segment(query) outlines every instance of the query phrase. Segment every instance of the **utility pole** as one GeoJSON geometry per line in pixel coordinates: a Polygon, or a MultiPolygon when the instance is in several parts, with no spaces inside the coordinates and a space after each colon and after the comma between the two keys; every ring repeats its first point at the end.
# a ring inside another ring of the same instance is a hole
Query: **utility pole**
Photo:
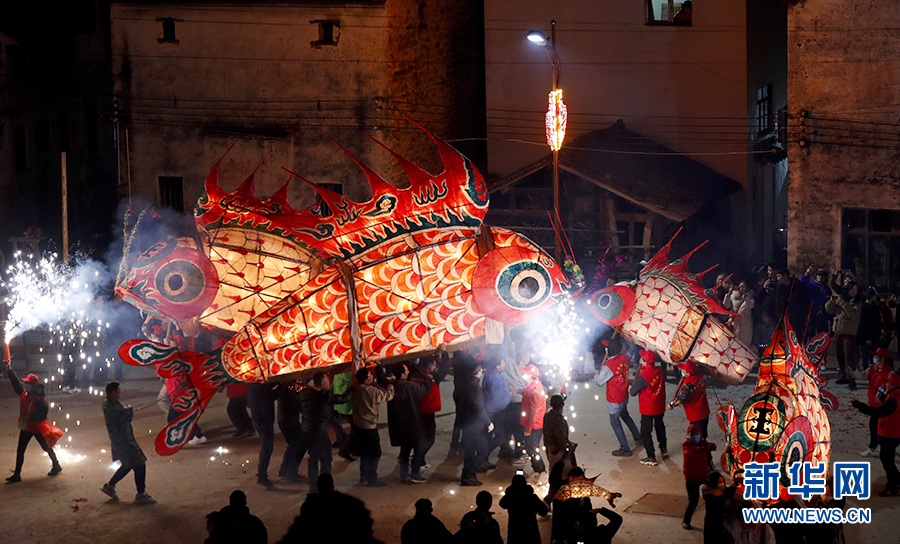
{"type": "Polygon", "coordinates": [[[62,262],[68,266],[69,248],[68,235],[68,217],[67,194],[67,165],[66,152],[61,152],[61,185],[62,207],[62,262]]]}

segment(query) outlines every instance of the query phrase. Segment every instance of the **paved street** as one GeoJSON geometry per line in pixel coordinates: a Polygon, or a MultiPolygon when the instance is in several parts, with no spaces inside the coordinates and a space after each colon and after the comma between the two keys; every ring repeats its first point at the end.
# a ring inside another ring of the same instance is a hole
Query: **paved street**
{"type": "MultiPolygon", "coordinates": [[[[239,488],[247,492],[250,509],[266,523],[272,543],[281,539],[303,502],[308,485],[277,483],[276,489],[267,491],[254,483],[259,438],[234,439],[225,411],[225,395],[216,395],[200,422],[209,439],[204,445],[187,447],[172,457],[158,457],[153,450],[153,440],[166,418],[155,405],[135,414],[134,431],[147,456],[147,491],[160,502],[151,506],[133,506],[134,483],[130,475],[117,486],[122,502],[111,502],[98,489],[113,473],[100,407],[101,397],[83,392],[76,395],[51,392],[47,398],[59,405],[50,412],[59,427],[68,427],[71,439],[62,462],[65,471],[55,479],[45,476],[51,465],[34,442],[29,446],[20,485],[0,485],[2,542],[95,544],[102,529],[102,542],[202,542],[205,537],[205,515],[227,504],[229,492],[239,488]],[[77,454],[85,457],[78,462],[71,459],[77,454]]],[[[685,502],[680,447],[686,425],[682,409],[667,412],[666,419],[672,458],[656,468],[640,466],[638,452],[632,458],[614,458],[608,453],[617,447],[609,426],[602,388],[580,386],[568,397],[575,410],[568,420],[576,429],[572,439],[579,443],[578,458],[590,477],[599,473],[598,484],[623,494],[616,507],[625,520],[615,541],[623,543],[657,542],[702,543],[702,532],[682,530],[680,516],[685,502]],[[674,515],[656,515],[628,511],[648,493],[647,503],[674,515]]],[[[461,488],[458,484],[462,454],[449,452],[449,438],[453,420],[452,382],[442,386],[444,412],[438,418],[438,440],[429,457],[428,484],[406,485],[399,483],[395,457],[397,449],[389,446],[386,431],[382,432],[383,457],[378,471],[389,486],[380,490],[358,486],[358,463],[350,464],[336,457],[334,472],[337,489],[364,500],[373,515],[375,536],[386,543],[398,543],[401,525],[413,515],[416,498],[431,497],[438,517],[454,531],[462,515],[473,505],[478,488],[461,488]]],[[[859,460],[867,421],[848,406],[851,398],[865,399],[865,386],[851,396],[844,388],[831,387],[841,400],[841,409],[831,415],[836,460],[859,460]]],[[[899,542],[892,520],[897,514],[898,499],[875,497],[858,505],[872,508],[873,524],[846,527],[847,542],[899,542]]],[[[18,402],[7,383],[0,386],[0,463],[4,477],[14,464],[18,402]]],[[[126,368],[123,403],[139,406],[154,402],[161,382],[148,369],[126,368]]],[[[485,488],[495,494],[495,512],[505,535],[507,518],[496,502],[514,474],[514,469],[502,461],[498,469],[483,477],[485,488]]],[[[722,401],[739,403],[753,389],[751,384],[716,392],[722,401]]],[[[270,475],[274,480],[285,442],[278,434],[270,475]]],[[[884,473],[875,458],[872,468],[874,491],[883,487],[884,473]]],[[[722,432],[711,423],[710,440],[722,445],[722,432]]],[[[540,522],[545,542],[549,542],[550,517],[540,522]]],[[[694,525],[702,525],[703,509],[696,514],[694,525]]],[[[637,402],[630,402],[631,412],[636,416],[637,402]]],[[[714,404],[717,395],[710,389],[710,403],[714,404]]]]}

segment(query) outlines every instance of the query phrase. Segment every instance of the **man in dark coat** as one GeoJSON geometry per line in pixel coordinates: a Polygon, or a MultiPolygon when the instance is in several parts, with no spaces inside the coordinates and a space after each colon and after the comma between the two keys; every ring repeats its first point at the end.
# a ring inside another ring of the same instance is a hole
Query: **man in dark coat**
{"type": "Polygon", "coordinates": [[[308,477],[310,484],[310,493],[316,492],[319,473],[331,473],[332,467],[332,445],[327,433],[335,414],[333,405],[347,402],[350,398],[350,394],[336,395],[331,391],[331,382],[329,376],[323,372],[317,372],[314,376],[311,384],[300,392],[302,411],[302,421],[301,425],[304,443],[308,449],[309,456],[308,465],[308,477]]]}
{"type": "Polygon", "coordinates": [[[432,502],[425,497],[415,502],[416,515],[404,524],[401,531],[401,544],[451,544],[453,535],[433,513],[432,502]]]}
{"type": "Polygon", "coordinates": [[[541,544],[541,537],[536,515],[546,516],[549,510],[546,504],[534,492],[532,487],[527,484],[524,475],[518,474],[513,477],[511,486],[508,487],[499,502],[500,507],[509,511],[507,544],[541,544]]]}
{"type": "Polygon", "coordinates": [[[295,520],[279,544],[299,544],[316,543],[339,544],[381,544],[373,536],[373,521],[363,502],[356,498],[341,493],[335,490],[332,476],[327,473],[321,473],[317,481],[317,493],[309,494],[300,509],[300,514],[295,520]]]}
{"type": "Polygon", "coordinates": [[[262,383],[250,383],[248,387],[248,402],[251,412],[251,418],[256,429],[262,440],[258,462],[257,477],[257,483],[267,488],[275,487],[268,478],[268,467],[274,448],[274,426],[276,418],[275,402],[281,396],[283,389],[282,384],[262,383]]]}
{"type": "Polygon", "coordinates": [[[479,379],[483,374],[481,365],[476,363],[459,377],[454,392],[454,399],[457,410],[457,418],[462,430],[462,441],[465,453],[461,482],[462,486],[479,486],[483,484],[475,477],[487,460],[488,440],[488,434],[494,429],[485,409],[484,395],[479,379]]]}
{"type": "Polygon", "coordinates": [[[287,481],[299,481],[301,477],[298,472],[299,465],[307,451],[307,443],[305,442],[300,422],[301,409],[301,382],[295,381],[284,387],[278,400],[276,417],[278,426],[287,444],[277,476],[287,481]]]}
{"type": "Polygon", "coordinates": [[[114,461],[120,461],[121,465],[109,482],[102,487],[101,491],[109,496],[114,500],[119,500],[115,490],[115,485],[133,470],[137,493],[134,504],[152,504],[156,502],[145,490],[146,458],[134,437],[131,423],[133,419],[133,407],[124,408],[120,402],[122,391],[118,382],[109,382],[106,387],[106,398],[103,403],[102,408],[107,429],[111,444],[112,457],[114,461]]]}
{"type": "Polygon", "coordinates": [[[18,426],[20,430],[17,448],[15,471],[12,476],[6,479],[7,483],[16,483],[21,481],[20,475],[24,460],[24,453],[29,442],[33,437],[52,460],[52,468],[47,476],[55,476],[63,470],[57,460],[55,453],[43,435],[41,425],[46,421],[49,410],[49,404],[44,397],[44,387],[35,374],[28,374],[24,380],[20,380],[11,368],[10,360],[4,361],[8,377],[15,392],[20,398],[20,412],[18,422],[18,426]]]}
{"type": "Polygon", "coordinates": [[[236,489],[229,497],[229,505],[223,508],[220,512],[228,521],[230,535],[235,541],[244,544],[268,544],[268,534],[264,523],[257,517],[251,514],[247,505],[247,498],[245,493],[236,489]]]}
{"type": "Polygon", "coordinates": [[[486,491],[480,491],[476,496],[476,508],[472,511],[465,514],[460,523],[460,529],[454,536],[454,541],[458,544],[503,544],[499,523],[493,517],[494,513],[490,511],[492,504],[492,495],[486,491]]]}
{"type": "Polygon", "coordinates": [[[392,446],[401,448],[398,459],[401,480],[407,480],[413,483],[426,483],[425,479],[421,476],[420,471],[423,461],[426,443],[424,423],[421,410],[421,399],[430,392],[433,381],[431,375],[426,375],[423,383],[417,383],[409,380],[409,366],[401,364],[396,367],[401,373],[393,383],[394,389],[394,398],[387,403],[388,413],[389,435],[392,446]]]}

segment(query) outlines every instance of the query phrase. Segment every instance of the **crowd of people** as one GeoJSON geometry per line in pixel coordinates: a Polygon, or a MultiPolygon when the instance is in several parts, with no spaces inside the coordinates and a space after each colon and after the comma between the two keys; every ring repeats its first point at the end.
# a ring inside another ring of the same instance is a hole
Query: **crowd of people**
{"type": "MultiPolygon", "coordinates": [[[[386,366],[371,361],[359,370],[330,376],[321,371],[304,380],[229,385],[227,413],[238,437],[260,436],[257,484],[270,489],[269,468],[278,427],[287,444],[276,476],[285,481],[299,481],[301,461],[307,457],[308,497],[282,543],[299,542],[322,530],[335,515],[359,516],[347,531],[349,542],[373,542],[371,516],[359,500],[336,491],[331,474],[334,451],[346,461],[359,463],[360,484],[375,488],[390,485],[379,476],[382,444],[378,423],[386,410],[390,446],[398,449],[399,482],[418,485],[428,481],[428,456],[436,437],[436,414],[442,411],[441,387],[451,373],[455,411],[451,448],[463,451],[459,485],[480,487],[479,474],[497,469],[490,456],[519,470],[498,505],[509,512],[508,543],[540,543],[537,517],[552,514],[553,543],[611,542],[623,519],[607,508],[594,508],[588,497],[560,498],[556,492],[569,482],[583,478],[565,415],[565,387],[551,388],[541,380],[546,370],[533,359],[527,337],[512,342],[506,333],[502,343],[450,353],[445,345],[418,360],[386,366]],[[548,494],[539,498],[533,486],[548,485],[548,494]]],[[[788,271],[773,264],[753,282],[735,282],[721,275],[712,293],[731,315],[720,316],[742,341],[763,351],[783,311],[799,337],[809,338],[824,331],[833,335],[839,374],[837,382],[855,390],[857,381],[868,380],[868,403],[853,401],[853,406],[869,417],[871,439],[861,456],[879,457],[889,478],[881,496],[897,496],[900,477],[893,458],[900,441],[900,378],[895,372],[888,348],[898,322],[891,308],[900,307],[897,297],[883,300],[871,286],[862,291],[847,270],[833,276],[811,267],[794,283],[788,271]]],[[[593,383],[605,388],[610,425],[619,445],[610,455],[625,458],[644,448],[641,464],[653,468],[669,458],[665,412],[682,407],[688,422],[682,453],[687,501],[682,526],[690,530],[701,496],[705,501],[704,542],[727,542],[750,530],[762,534],[773,529],[740,525],[735,509],[746,505],[713,465],[714,444],[707,441],[710,411],[704,374],[690,361],[676,365],[680,374],[673,395],[666,394],[667,365],[652,351],[642,350],[609,330],[589,348],[594,362],[593,383]],[[629,397],[637,397],[640,426],[628,411],[629,397]]],[[[108,382],[102,407],[114,459],[122,464],[100,491],[118,501],[117,485],[131,471],[136,484],[135,504],[156,503],[146,491],[146,458],[130,429],[134,411],[120,402],[123,392],[119,381],[108,382]]],[[[428,498],[415,502],[416,515],[402,527],[401,544],[424,542],[503,542],[502,531],[492,513],[492,494],[480,492],[475,506],[451,532],[437,517],[428,498]]],[[[47,420],[48,406],[40,380],[33,373],[20,381],[7,362],[7,373],[20,402],[20,432],[15,471],[7,483],[19,483],[25,450],[32,437],[50,456],[52,477],[63,471],[52,450],[54,430],[47,420]]],[[[207,516],[208,543],[268,541],[264,525],[248,511],[245,494],[235,491],[228,506],[207,516]]],[[[170,422],[180,416],[175,399],[191,384],[178,377],[168,379],[160,392],[160,403],[170,422]]],[[[158,329],[147,319],[144,334],[177,345],[186,339],[158,329]]],[[[207,440],[196,424],[189,444],[207,440]]]]}

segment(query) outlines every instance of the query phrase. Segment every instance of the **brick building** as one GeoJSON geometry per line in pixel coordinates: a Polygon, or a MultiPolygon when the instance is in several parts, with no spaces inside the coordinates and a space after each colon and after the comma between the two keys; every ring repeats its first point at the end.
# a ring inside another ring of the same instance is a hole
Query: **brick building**
{"type": "Polygon", "coordinates": [[[900,139],[897,135],[900,98],[900,81],[897,77],[897,58],[900,53],[900,38],[893,27],[900,18],[900,4],[890,0],[867,0],[852,3],[826,0],[794,3],[788,10],[789,113],[789,184],[788,251],[790,268],[797,273],[810,266],[851,269],[865,285],[900,291],[900,165],[900,139]]]}
{"type": "MultiPolygon", "coordinates": [[[[484,136],[482,24],[478,2],[463,0],[436,3],[362,0],[346,2],[114,2],[111,17],[114,80],[120,127],[119,147],[127,150],[120,172],[120,191],[180,210],[192,208],[210,168],[237,139],[221,167],[223,186],[232,190],[263,160],[256,187],[260,196],[268,196],[287,180],[282,166],[358,201],[370,198],[368,184],[356,165],[330,142],[335,140],[387,179],[400,185],[406,182],[388,154],[363,137],[363,130],[430,171],[440,171],[440,163],[430,139],[404,119],[409,116],[445,138],[484,136]]],[[[293,206],[311,205],[315,193],[298,182],[290,187],[293,206]]],[[[477,145],[459,143],[460,149],[483,163],[484,152],[477,145]]]]}

